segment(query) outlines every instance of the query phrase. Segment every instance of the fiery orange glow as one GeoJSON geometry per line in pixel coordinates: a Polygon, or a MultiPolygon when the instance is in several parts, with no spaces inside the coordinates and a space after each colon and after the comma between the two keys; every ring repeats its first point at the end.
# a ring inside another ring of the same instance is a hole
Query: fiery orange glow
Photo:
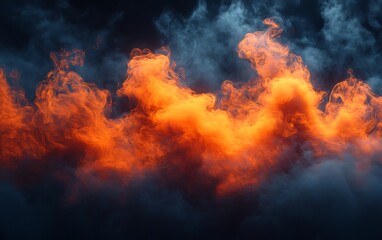
{"type": "Polygon", "coordinates": [[[8,84],[3,70],[0,71],[0,128],[1,140],[0,156],[2,166],[15,166],[23,159],[55,161],[47,156],[58,153],[63,158],[56,161],[66,161],[77,167],[77,175],[96,174],[105,178],[115,173],[126,184],[130,176],[150,172],[167,175],[171,179],[183,178],[190,185],[202,177],[218,182],[215,193],[222,194],[249,186],[255,186],[274,172],[290,168],[295,161],[318,161],[323,158],[340,157],[342,153],[349,152],[356,155],[378,156],[382,150],[382,98],[375,95],[367,84],[357,79],[350,73],[348,79],[337,84],[330,94],[315,90],[310,81],[310,74],[301,57],[294,55],[289,48],[276,41],[282,30],[274,20],[266,19],[267,30],[247,34],[237,47],[239,57],[249,60],[258,74],[258,78],[244,83],[235,83],[228,80],[223,83],[219,94],[206,93],[198,94],[191,89],[183,86],[168,53],[156,54],[148,50],[133,49],[128,66],[127,78],[118,92],[118,96],[126,96],[133,104],[131,111],[118,118],[111,118],[111,93],[83,80],[79,75],[69,69],[71,65],[83,65],[85,52],[78,50],[50,54],[54,68],[37,90],[34,104],[27,104],[23,92],[12,89],[8,84]],[[66,152],[76,152],[75,156],[66,156],[66,152]]]}

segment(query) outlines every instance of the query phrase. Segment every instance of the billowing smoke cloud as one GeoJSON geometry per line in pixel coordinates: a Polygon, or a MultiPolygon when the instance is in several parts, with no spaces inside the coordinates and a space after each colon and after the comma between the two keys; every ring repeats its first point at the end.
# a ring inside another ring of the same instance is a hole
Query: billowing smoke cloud
{"type": "Polygon", "coordinates": [[[166,36],[173,53],[174,60],[179,64],[187,69],[187,82],[192,83],[198,87],[198,83],[207,88],[219,88],[222,81],[228,79],[236,80],[241,79],[249,79],[253,74],[246,63],[238,58],[232,56],[236,55],[236,46],[245,34],[256,29],[256,24],[262,24],[261,18],[252,18],[252,13],[240,2],[236,2],[223,9],[215,16],[210,16],[206,3],[201,3],[189,18],[183,20],[179,20],[170,13],[163,14],[157,22],[157,24],[161,32],[166,36]]]}
{"type": "Polygon", "coordinates": [[[381,49],[382,37],[380,33],[382,19],[379,13],[382,5],[381,1],[338,1],[334,0],[312,1],[291,1],[258,1],[254,2],[238,1],[217,7],[202,2],[189,18],[180,19],[176,17],[176,13],[166,13],[156,22],[159,28],[173,52],[173,56],[177,63],[187,69],[190,82],[199,81],[212,87],[219,87],[221,82],[227,79],[245,81],[252,77],[251,73],[242,61],[235,56],[234,50],[239,40],[243,38],[246,33],[264,29],[261,24],[263,19],[271,16],[279,18],[285,30],[284,39],[296,54],[301,55],[311,72],[314,83],[320,87],[330,89],[333,85],[346,77],[347,69],[352,68],[357,75],[374,87],[375,91],[379,93],[382,71],[379,65],[381,61],[381,49]]]}
{"type": "MultiPolygon", "coordinates": [[[[66,149],[49,153],[36,169],[34,162],[40,159],[24,159],[16,166],[0,166],[0,239],[84,239],[332,239],[379,239],[382,233],[380,226],[382,219],[382,174],[380,150],[371,151],[381,145],[380,141],[368,143],[365,139],[350,141],[343,151],[319,157],[303,141],[293,142],[280,159],[288,159],[293,156],[292,165],[289,161],[267,173],[267,178],[258,185],[250,185],[225,195],[216,194],[215,190],[222,180],[204,173],[198,156],[183,152],[191,145],[204,145],[195,139],[193,143],[186,142],[183,147],[164,156],[176,158],[180,163],[169,162],[156,171],[138,172],[131,174],[127,183],[121,183],[119,174],[111,177],[109,172],[81,174],[82,158],[90,158],[81,142],[72,144],[66,149]],[[358,152],[358,144],[364,147],[362,154],[358,152]]],[[[262,22],[267,17],[274,16],[284,29],[280,41],[288,44],[293,52],[302,57],[312,74],[313,85],[328,89],[346,77],[347,68],[352,68],[355,75],[368,82],[376,92],[380,91],[382,71],[379,65],[381,58],[381,1],[319,1],[312,3],[293,1],[258,1],[210,4],[200,3],[192,13],[185,17],[169,10],[152,19],[163,37],[163,44],[169,45],[172,59],[185,70],[186,80],[181,84],[190,86],[198,92],[218,91],[223,81],[228,79],[235,82],[258,78],[261,73],[254,72],[247,61],[237,57],[236,48],[246,33],[266,29],[262,22]]],[[[85,67],[73,68],[89,82],[95,82],[99,87],[111,89],[112,94],[121,87],[126,71],[127,54],[132,47],[156,46],[152,43],[142,44],[133,40],[125,46],[120,42],[130,38],[116,33],[122,29],[127,36],[130,29],[118,27],[118,21],[124,22],[123,8],[120,12],[107,11],[108,21],[98,26],[73,22],[35,4],[11,8],[23,17],[16,21],[9,15],[4,18],[21,27],[34,23],[18,51],[4,41],[0,62],[8,72],[15,68],[21,73],[20,84],[26,91],[29,98],[33,99],[36,85],[52,67],[48,57],[51,50],[78,48],[86,50],[85,67]],[[89,30],[83,31],[85,25],[89,30]]],[[[123,111],[129,108],[114,110],[113,121],[129,113],[123,111]]],[[[243,176],[253,176],[252,170],[243,162],[243,176]]],[[[76,11],[67,1],[61,1],[59,8],[76,11]]],[[[144,99],[137,99],[150,108],[156,104],[144,99]]],[[[161,139],[167,147],[175,139],[161,139]]],[[[1,129],[1,137],[8,136],[8,129],[1,129]]],[[[81,124],[67,119],[66,125],[81,124]]],[[[95,100],[89,107],[97,109],[95,100]]],[[[103,152],[94,142],[96,151],[103,152]]],[[[242,153],[242,159],[246,158],[249,153],[242,153]]],[[[129,105],[135,105],[133,96],[129,105]]],[[[142,127],[141,134],[147,134],[142,127]]],[[[373,114],[379,113],[377,108],[373,114]]]]}

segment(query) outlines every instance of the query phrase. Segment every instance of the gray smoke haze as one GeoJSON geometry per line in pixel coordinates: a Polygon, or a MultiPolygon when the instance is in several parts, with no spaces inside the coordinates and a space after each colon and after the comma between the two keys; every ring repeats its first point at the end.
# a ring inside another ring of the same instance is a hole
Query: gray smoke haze
{"type": "Polygon", "coordinates": [[[180,19],[170,12],[163,14],[156,23],[159,29],[165,38],[164,43],[168,43],[172,51],[173,58],[178,64],[186,69],[186,73],[190,82],[202,83],[217,89],[222,81],[229,79],[236,81],[246,81],[253,76],[246,63],[237,57],[235,50],[238,43],[246,33],[263,30],[262,20],[268,17],[276,17],[281,20],[284,30],[282,41],[288,45],[296,54],[301,56],[311,72],[314,84],[321,88],[329,89],[336,83],[344,79],[349,68],[353,69],[356,75],[371,85],[377,93],[380,93],[382,70],[380,66],[382,58],[381,51],[382,36],[380,32],[381,26],[381,1],[349,1],[326,0],[309,2],[303,1],[260,1],[252,2],[236,1],[219,7],[216,13],[210,13],[208,4],[201,2],[195,11],[187,18],[180,19]]]}
{"type": "Polygon", "coordinates": [[[43,238],[66,239],[79,239],[83,238],[106,239],[255,239],[379,239],[382,233],[380,226],[382,219],[382,166],[378,158],[363,168],[358,165],[360,161],[350,154],[339,159],[315,159],[308,166],[301,164],[306,160],[303,156],[289,171],[276,174],[257,188],[249,188],[240,193],[222,197],[196,197],[183,189],[172,188],[161,184],[161,179],[154,175],[134,181],[126,188],[112,181],[96,187],[88,186],[82,187],[75,201],[67,201],[71,189],[52,179],[38,182],[32,186],[19,186],[3,181],[0,187],[2,197],[0,201],[0,235],[2,239],[39,239],[43,238]]]}
{"type": "Polygon", "coordinates": [[[246,10],[242,3],[237,2],[221,10],[217,16],[211,17],[210,18],[206,3],[201,3],[189,18],[182,20],[178,20],[170,13],[163,14],[157,22],[157,25],[161,32],[167,37],[173,58],[179,65],[185,67],[187,78],[187,82],[194,82],[207,85],[207,87],[218,88],[221,82],[227,79],[240,79],[245,81],[253,74],[245,61],[238,59],[235,49],[238,43],[246,33],[251,32],[256,29],[255,25],[261,24],[261,20],[252,18],[248,10],[246,10]]]}

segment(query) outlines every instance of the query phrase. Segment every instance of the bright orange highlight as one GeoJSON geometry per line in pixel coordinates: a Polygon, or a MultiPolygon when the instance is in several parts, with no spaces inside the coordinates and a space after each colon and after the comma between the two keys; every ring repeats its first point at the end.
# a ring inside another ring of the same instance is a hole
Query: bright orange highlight
{"type": "Polygon", "coordinates": [[[8,86],[3,70],[0,71],[0,126],[1,140],[0,156],[2,166],[13,166],[23,159],[49,159],[50,155],[60,153],[65,161],[77,166],[77,174],[99,174],[102,178],[117,174],[121,181],[127,183],[130,176],[148,172],[182,176],[191,182],[200,177],[207,177],[217,182],[216,193],[222,194],[249,186],[255,186],[274,172],[288,169],[296,162],[333,158],[340,158],[347,153],[367,159],[380,158],[382,129],[382,98],[375,96],[369,86],[355,78],[351,72],[348,79],[337,84],[330,94],[324,110],[319,109],[324,102],[326,93],[314,89],[310,81],[310,73],[300,57],[290,52],[289,48],[275,41],[283,30],[271,19],[266,19],[267,30],[247,34],[237,47],[239,57],[248,59],[258,74],[258,79],[243,83],[223,82],[220,94],[197,94],[189,88],[182,86],[168,54],[155,54],[147,50],[134,49],[128,65],[127,78],[118,92],[118,96],[127,96],[134,105],[130,112],[116,119],[108,117],[111,106],[111,94],[106,90],[101,90],[93,84],[84,82],[80,76],[70,70],[69,65],[83,65],[84,52],[79,50],[50,54],[55,67],[38,89],[34,105],[25,104],[25,98],[22,92],[13,90],[8,86]]]}

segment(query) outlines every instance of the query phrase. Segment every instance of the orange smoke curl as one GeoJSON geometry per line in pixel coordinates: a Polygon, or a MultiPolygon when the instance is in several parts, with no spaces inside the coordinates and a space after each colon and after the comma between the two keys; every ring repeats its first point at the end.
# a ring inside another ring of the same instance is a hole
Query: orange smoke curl
{"type": "Polygon", "coordinates": [[[23,95],[11,89],[6,81],[4,71],[0,70],[0,104],[1,162],[3,166],[27,158],[44,159],[57,153],[64,156],[62,160],[75,166],[79,175],[97,173],[102,177],[108,177],[112,173],[118,173],[123,182],[127,182],[130,176],[152,171],[163,175],[171,181],[179,181],[189,187],[202,182],[200,176],[216,183],[215,192],[225,193],[249,186],[255,186],[273,172],[290,168],[297,161],[309,160],[305,153],[310,153],[314,159],[329,157],[340,157],[346,151],[358,156],[374,157],[381,153],[382,119],[382,98],[375,96],[370,87],[353,76],[335,86],[323,112],[318,106],[323,103],[326,92],[315,91],[310,81],[310,73],[300,57],[290,52],[289,48],[275,41],[283,30],[273,19],[266,19],[267,30],[247,34],[238,46],[238,56],[249,60],[259,77],[246,83],[234,83],[227,80],[222,85],[221,94],[197,94],[187,87],[183,87],[168,54],[156,54],[146,50],[134,49],[128,65],[127,78],[118,92],[118,96],[126,96],[137,104],[129,113],[115,119],[108,117],[111,105],[111,94],[106,90],[99,89],[93,84],[84,82],[80,76],[70,70],[70,65],[83,65],[84,52],[79,50],[52,53],[51,58],[55,67],[38,89],[34,106],[22,105],[18,99],[26,99],[23,95]]]}

